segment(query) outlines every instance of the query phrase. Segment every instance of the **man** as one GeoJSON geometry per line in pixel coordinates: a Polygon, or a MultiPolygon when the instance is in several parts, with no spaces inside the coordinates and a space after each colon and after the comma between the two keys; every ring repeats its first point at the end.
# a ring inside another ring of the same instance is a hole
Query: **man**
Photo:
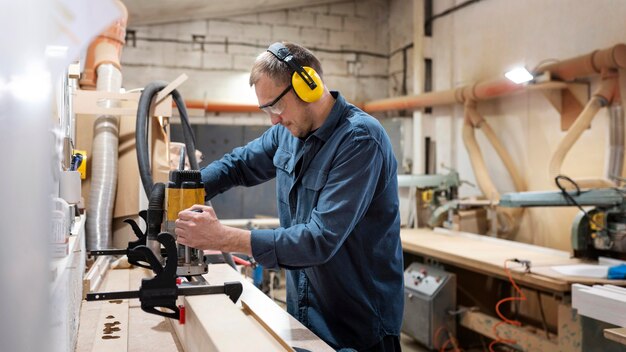
{"type": "Polygon", "coordinates": [[[179,213],[175,232],[180,243],[196,248],[249,253],[266,268],[287,268],[287,311],[335,349],[355,349],[359,351],[400,351],[399,339],[403,308],[403,267],[399,228],[397,165],[389,138],[377,120],[350,104],[337,92],[330,92],[321,81],[322,68],[319,61],[309,50],[294,44],[275,43],[256,59],[250,75],[250,85],[254,87],[261,109],[269,114],[273,126],[258,138],[215,161],[201,171],[208,199],[235,186],[252,186],[276,177],[277,185],[277,205],[281,227],[273,230],[242,230],[221,225],[212,208],[201,205],[192,208],[203,213],[186,210],[179,213]]]}

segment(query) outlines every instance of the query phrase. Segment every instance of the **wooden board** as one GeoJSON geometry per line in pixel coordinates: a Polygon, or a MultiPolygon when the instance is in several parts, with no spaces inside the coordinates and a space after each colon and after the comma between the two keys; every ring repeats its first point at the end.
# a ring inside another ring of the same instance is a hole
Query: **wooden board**
{"type": "MultiPolygon", "coordinates": [[[[80,315],[80,325],[76,352],[87,352],[95,350],[141,352],[145,351],[156,352],[182,352],[183,350],[176,338],[167,320],[159,316],[145,313],[141,310],[139,300],[134,299],[130,300],[124,300],[125,312],[115,312],[122,305],[115,305],[107,301],[83,302],[80,315]],[[124,330],[127,337],[125,346],[120,339],[105,340],[106,344],[100,342],[104,322],[114,322],[118,320],[121,324],[123,320],[128,321],[124,330]],[[115,320],[103,319],[108,316],[114,316],[115,320]]],[[[104,279],[100,292],[138,289],[141,278],[146,276],[144,269],[137,268],[130,270],[126,269],[120,270],[109,270],[104,279]]]]}
{"type": "Polygon", "coordinates": [[[626,328],[615,328],[613,329],[605,329],[604,332],[604,337],[611,340],[619,343],[623,345],[626,345],[626,328]]]}
{"type": "Polygon", "coordinates": [[[296,351],[285,341],[269,326],[267,322],[262,319],[255,311],[251,309],[249,305],[247,305],[245,301],[242,300],[241,302],[244,312],[248,315],[252,316],[259,324],[265,328],[267,332],[271,334],[284,348],[287,351],[292,352],[296,351]]]}
{"type": "Polygon", "coordinates": [[[243,291],[240,301],[244,302],[250,311],[251,310],[258,319],[263,321],[267,329],[278,336],[290,346],[311,351],[329,352],[334,350],[312,332],[285,311],[248,281],[243,279],[241,275],[225,264],[218,264],[209,266],[209,272],[203,276],[212,284],[221,284],[226,281],[240,281],[243,285],[243,291]]]}
{"type": "Polygon", "coordinates": [[[494,333],[494,326],[502,322],[500,319],[492,317],[481,312],[475,311],[469,311],[461,314],[459,324],[467,328],[492,339],[497,338],[515,341],[513,345],[519,348],[523,351],[559,351],[558,342],[558,338],[552,335],[548,339],[540,333],[535,332],[535,329],[529,329],[526,327],[520,327],[508,324],[501,324],[497,326],[498,337],[494,333]]]}
{"type": "MultiPolygon", "coordinates": [[[[312,351],[333,351],[333,349],[277,305],[273,301],[226,264],[218,264],[209,266],[209,273],[204,277],[212,284],[219,285],[226,281],[241,281],[245,290],[236,305],[225,295],[210,295],[182,297],[178,301],[186,307],[186,325],[180,325],[177,321],[141,312],[139,299],[124,300],[128,322],[125,330],[128,337],[126,345],[118,339],[106,340],[108,348],[100,350],[113,351],[148,351],[152,352],[179,351],[221,351],[246,350],[291,351],[293,346],[312,351]],[[242,300],[246,301],[247,311],[242,308],[242,300]],[[111,341],[115,341],[120,345],[113,346],[111,341]]],[[[102,328],[107,316],[122,316],[123,312],[113,312],[109,302],[83,302],[79,340],[76,351],[90,351],[105,345],[97,339],[102,336],[102,328]]],[[[150,271],[138,268],[127,270],[109,270],[100,291],[136,290],[139,286],[141,278],[151,275],[150,271]],[[125,286],[121,286],[119,282],[125,282],[125,286]]]]}
{"type": "MultiPolygon", "coordinates": [[[[96,352],[118,351],[121,352],[128,351],[128,300],[113,300],[111,301],[101,301],[101,308],[91,351],[96,352]]],[[[129,270],[113,270],[108,273],[108,279],[104,288],[105,291],[125,291],[129,289],[129,270]]]]}
{"type": "Polygon", "coordinates": [[[183,347],[186,352],[215,351],[286,351],[286,349],[261,326],[256,323],[254,319],[245,315],[240,307],[236,306],[226,295],[217,294],[213,295],[191,296],[183,298],[186,311],[186,321],[183,326],[174,321],[170,321],[183,347]],[[245,333],[245,339],[241,335],[245,333]]]}
{"type": "MultiPolygon", "coordinates": [[[[510,265],[516,282],[529,287],[560,293],[568,293],[571,289],[571,284],[575,282],[586,282],[590,279],[579,281],[579,277],[567,277],[549,268],[552,266],[584,263],[579,259],[570,257],[568,252],[485,236],[452,231],[438,228],[434,230],[428,229],[401,229],[403,251],[429,257],[439,261],[488,275],[507,279],[504,269],[505,260],[514,258],[531,261],[531,273],[525,273],[522,266],[510,265]]],[[[591,283],[605,283],[609,282],[616,285],[625,285],[626,281],[620,280],[611,280],[591,279],[591,283]]]]}

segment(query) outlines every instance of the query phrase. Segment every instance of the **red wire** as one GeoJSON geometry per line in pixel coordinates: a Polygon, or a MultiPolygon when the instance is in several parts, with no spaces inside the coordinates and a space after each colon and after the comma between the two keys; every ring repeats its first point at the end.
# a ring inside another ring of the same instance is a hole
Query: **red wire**
{"type": "Polygon", "coordinates": [[[507,324],[515,326],[521,326],[522,324],[520,321],[508,319],[500,312],[500,305],[506,302],[519,301],[526,301],[527,299],[522,291],[515,282],[513,278],[510,270],[507,266],[507,262],[514,261],[507,258],[504,263],[504,269],[508,276],[509,280],[517,293],[519,294],[519,297],[515,296],[505,298],[497,302],[495,307],[497,315],[503,320],[495,324],[492,330],[496,339],[492,341],[489,345],[489,352],[495,352],[493,346],[499,343],[510,344],[515,344],[517,340],[506,339],[498,337],[497,327],[503,324],[507,324]]]}
{"type": "MultiPolygon", "coordinates": [[[[439,351],[440,352],[444,352],[448,345],[454,341],[456,341],[455,345],[459,346],[458,345],[458,341],[453,337],[450,337],[444,341],[444,342],[440,348],[437,347],[437,343],[439,340],[439,334],[444,330],[448,332],[448,335],[450,335],[450,332],[447,327],[448,326],[442,325],[436,331],[433,338],[433,343],[434,349],[439,351]]],[[[458,352],[462,351],[462,349],[456,348],[453,351],[458,352]]]]}
{"type": "Polygon", "coordinates": [[[445,329],[447,330],[447,328],[443,325],[441,325],[436,331],[433,338],[433,345],[435,348],[435,350],[438,350],[437,344],[439,340],[438,338],[440,333],[445,329]]]}
{"type": "Polygon", "coordinates": [[[243,259],[234,255],[232,257],[234,262],[237,264],[247,266],[251,266],[251,264],[250,262],[243,259]]]}
{"type": "Polygon", "coordinates": [[[445,352],[445,349],[447,346],[451,341],[451,339],[447,339],[444,344],[443,344],[439,350],[439,352],[445,352]]]}

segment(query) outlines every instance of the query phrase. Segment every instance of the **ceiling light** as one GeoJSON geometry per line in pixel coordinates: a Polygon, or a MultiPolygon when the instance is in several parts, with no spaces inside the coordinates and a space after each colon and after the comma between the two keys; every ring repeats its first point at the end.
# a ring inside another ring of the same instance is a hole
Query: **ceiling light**
{"type": "Polygon", "coordinates": [[[517,67],[505,73],[505,77],[517,84],[525,83],[530,81],[533,79],[533,75],[526,69],[523,67],[517,67]]]}

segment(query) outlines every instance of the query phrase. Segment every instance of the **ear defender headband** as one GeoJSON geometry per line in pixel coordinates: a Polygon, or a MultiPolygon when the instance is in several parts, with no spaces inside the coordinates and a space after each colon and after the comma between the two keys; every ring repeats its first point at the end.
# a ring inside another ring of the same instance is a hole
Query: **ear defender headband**
{"type": "Polygon", "coordinates": [[[279,60],[286,63],[293,71],[291,83],[296,94],[300,99],[308,103],[314,102],[320,99],[323,93],[324,89],[321,79],[317,73],[313,68],[306,66],[301,66],[291,53],[287,47],[281,43],[278,42],[271,45],[267,50],[269,52],[279,60]]]}

